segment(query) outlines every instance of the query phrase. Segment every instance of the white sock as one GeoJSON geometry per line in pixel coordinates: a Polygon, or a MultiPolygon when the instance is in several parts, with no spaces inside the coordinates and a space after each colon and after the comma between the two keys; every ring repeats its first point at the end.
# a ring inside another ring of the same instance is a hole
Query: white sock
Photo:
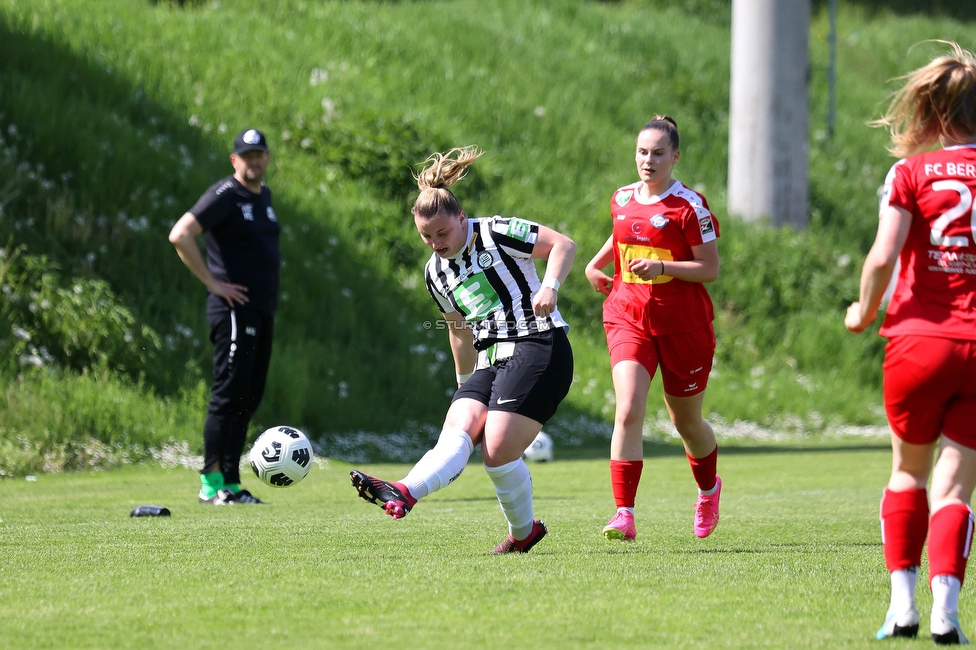
{"type": "Polygon", "coordinates": [[[534,514],[533,508],[531,475],[528,468],[522,458],[498,467],[484,467],[494,485],[497,497],[502,510],[509,524],[509,534],[518,541],[526,538],[532,533],[534,514]]]}
{"type": "Polygon", "coordinates": [[[401,482],[406,486],[412,496],[418,500],[448,485],[462,473],[474,448],[471,438],[465,431],[457,428],[445,428],[441,433],[435,446],[420,459],[401,482]]]}
{"type": "Polygon", "coordinates": [[[939,575],[933,577],[931,584],[931,588],[933,596],[933,610],[940,609],[953,613],[958,612],[958,605],[961,586],[959,579],[954,576],[948,575],[939,575]]]}
{"type": "Polygon", "coordinates": [[[910,567],[909,569],[903,570],[897,570],[891,573],[891,595],[889,611],[901,614],[907,611],[915,606],[915,594],[917,581],[918,567],[910,567]]]}
{"type": "Polygon", "coordinates": [[[627,512],[633,516],[634,514],[634,508],[632,507],[621,507],[617,508],[617,513],[623,512],[627,512]]]}
{"type": "Polygon", "coordinates": [[[717,480],[715,484],[712,489],[706,490],[701,490],[699,487],[698,492],[699,496],[710,496],[714,494],[718,489],[718,484],[717,480]]]}

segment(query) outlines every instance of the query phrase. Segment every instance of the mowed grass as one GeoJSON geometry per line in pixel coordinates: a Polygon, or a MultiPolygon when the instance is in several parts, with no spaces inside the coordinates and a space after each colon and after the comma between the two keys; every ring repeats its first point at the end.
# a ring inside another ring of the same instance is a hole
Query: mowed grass
{"type": "MultiPolygon", "coordinates": [[[[647,459],[637,507],[638,539],[628,544],[605,541],[600,531],[613,510],[606,460],[585,460],[533,465],[537,515],[549,523],[550,535],[529,554],[495,557],[488,552],[504,535],[504,523],[488,478],[475,462],[454,485],[426,499],[404,520],[394,521],[357,497],[348,483],[348,465],[336,462],[315,468],[302,484],[281,491],[249,485],[273,504],[259,507],[210,507],[196,504],[196,475],[190,470],[140,467],[104,473],[51,476],[0,483],[0,648],[242,647],[289,648],[361,647],[392,648],[492,647],[864,647],[870,642],[887,606],[888,579],[883,564],[876,512],[891,453],[881,448],[786,450],[726,448],[719,469],[725,481],[721,525],[709,539],[697,540],[690,531],[695,487],[680,450],[647,459]],[[129,510],[140,504],[165,505],[173,511],[170,518],[129,518],[129,510]]],[[[363,466],[363,470],[400,479],[407,466],[363,466]]],[[[964,594],[961,617],[965,624],[976,620],[974,602],[964,594]]],[[[919,587],[924,633],[927,625],[928,591],[919,587]]]]}

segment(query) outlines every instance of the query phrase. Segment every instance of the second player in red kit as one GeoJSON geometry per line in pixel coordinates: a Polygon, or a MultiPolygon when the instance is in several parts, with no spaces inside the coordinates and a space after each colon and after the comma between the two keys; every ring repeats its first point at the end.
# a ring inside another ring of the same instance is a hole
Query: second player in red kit
{"type": "Polygon", "coordinates": [[[631,540],[635,538],[634,504],[643,466],[642,429],[650,381],[660,366],[668,412],[683,442],[700,493],[695,506],[694,532],[699,537],[709,536],[718,523],[721,480],[717,475],[717,446],[711,426],[702,418],[701,409],[715,347],[712,303],[703,283],[716,280],[720,268],[716,240],[720,229],[703,196],[671,177],[680,154],[678,130],[673,118],[659,115],[643,127],[637,137],[635,159],[640,180],[615,191],[610,202],[613,234],[586,267],[587,278],[593,288],[606,295],[603,312],[616,399],[614,428],[611,443],[611,481],[617,512],[604,529],[607,539],[631,540]],[[614,270],[612,279],[601,270],[612,262],[614,270]]]}

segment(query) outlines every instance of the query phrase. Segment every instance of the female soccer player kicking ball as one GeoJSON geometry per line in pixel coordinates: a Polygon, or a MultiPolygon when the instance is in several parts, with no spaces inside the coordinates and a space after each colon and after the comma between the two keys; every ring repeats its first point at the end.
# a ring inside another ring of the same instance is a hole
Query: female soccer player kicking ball
{"type": "Polygon", "coordinates": [[[405,516],[420,498],[448,485],[462,472],[476,444],[482,444],[483,461],[508,524],[509,536],[494,549],[494,553],[527,552],[548,533],[544,522],[534,518],[531,476],[521,456],[567,394],[573,378],[573,354],[566,334],[568,327],[556,308],[559,288],[571,268],[577,246],[571,239],[534,222],[509,217],[468,218],[450,187],[463,176],[466,168],[483,154],[474,147],[469,147],[432,155],[418,178],[420,193],[411,211],[422,240],[434,251],[425,268],[427,289],[447,321],[459,388],[455,394],[437,443],[400,482],[387,482],[358,471],[351,472],[351,480],[362,498],[380,506],[395,519],[405,516]],[[540,283],[532,258],[547,260],[545,276],[540,283]]]}
{"type": "Polygon", "coordinates": [[[694,519],[694,534],[702,539],[713,532],[719,520],[719,499],[723,484],[717,474],[717,443],[712,429],[702,416],[702,404],[715,348],[712,303],[703,283],[715,281],[719,275],[718,223],[703,197],[671,177],[679,156],[679,133],[674,119],[658,115],[641,129],[636,140],[636,162],[639,181],[616,190],[610,202],[613,233],[586,268],[586,277],[594,289],[608,296],[602,307],[616,400],[610,467],[611,481],[617,512],[602,531],[608,539],[628,541],[635,539],[634,505],[643,465],[642,429],[649,386],[657,367],[661,366],[665,402],[672,421],[682,439],[699,490],[694,519]],[[615,270],[612,279],[601,270],[612,262],[615,270]]]}
{"type": "Polygon", "coordinates": [[[884,184],[876,239],[863,266],[859,300],[848,308],[844,323],[851,332],[862,332],[874,320],[897,261],[901,267],[880,333],[887,338],[884,366],[884,404],[892,433],[893,469],[881,502],[882,540],[886,564],[892,578],[889,610],[877,638],[917,635],[919,620],[915,600],[916,579],[925,542],[928,535],[929,582],[933,597],[930,627],[933,639],[940,644],[968,643],[958,621],[958,602],[972,540],[973,514],[969,504],[976,480],[976,248],[976,214],[972,211],[976,190],[976,56],[949,42],[952,52],[907,75],[885,115],[874,124],[889,128],[894,156],[907,156],[893,165],[884,184]],[[930,494],[925,490],[931,473],[930,494]],[[938,144],[937,150],[919,154],[938,144]]]}

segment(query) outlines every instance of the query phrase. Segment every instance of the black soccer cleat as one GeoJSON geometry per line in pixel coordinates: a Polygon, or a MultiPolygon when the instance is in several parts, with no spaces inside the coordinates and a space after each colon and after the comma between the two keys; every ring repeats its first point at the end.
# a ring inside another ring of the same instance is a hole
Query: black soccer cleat
{"type": "Polygon", "coordinates": [[[232,495],[232,502],[238,504],[263,504],[264,502],[251,494],[248,490],[245,489],[232,495]]]}
{"type": "Polygon", "coordinates": [[[939,608],[933,607],[931,623],[931,635],[934,642],[939,645],[946,645],[969,644],[969,641],[963,633],[959,624],[957,612],[952,612],[939,608]]]}
{"type": "Polygon", "coordinates": [[[876,634],[876,639],[880,640],[897,637],[902,638],[915,638],[917,634],[919,626],[919,616],[916,608],[913,604],[910,608],[903,612],[893,611],[889,611],[882,626],[876,634]]]}
{"type": "Polygon", "coordinates": [[[405,488],[401,489],[395,484],[390,483],[353,469],[350,473],[352,487],[356,487],[359,497],[384,509],[387,514],[395,519],[403,518],[408,514],[417,501],[409,495],[405,488]]]}

